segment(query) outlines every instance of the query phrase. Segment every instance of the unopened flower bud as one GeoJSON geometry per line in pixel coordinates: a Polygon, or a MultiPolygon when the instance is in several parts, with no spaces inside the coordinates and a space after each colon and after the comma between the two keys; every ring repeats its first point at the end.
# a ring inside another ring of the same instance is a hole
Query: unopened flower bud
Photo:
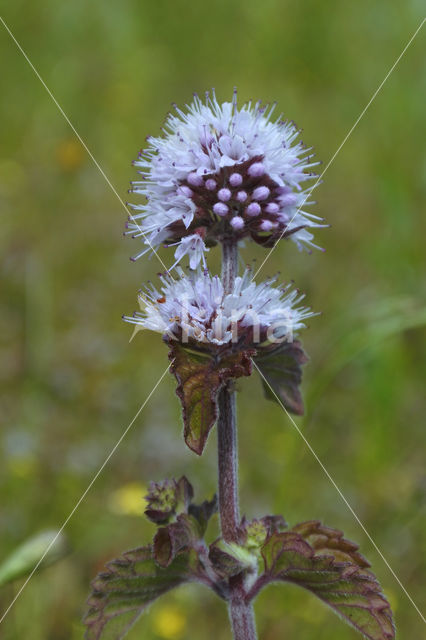
{"type": "Polygon", "coordinates": [[[265,169],[263,164],[259,162],[256,162],[251,165],[248,169],[248,175],[251,177],[260,177],[265,174],[265,169]]]}
{"type": "Polygon", "coordinates": [[[237,173],[232,173],[229,179],[229,184],[230,182],[231,186],[236,187],[241,185],[243,181],[241,174],[237,173]]]}
{"type": "Polygon", "coordinates": [[[246,214],[249,216],[253,217],[259,215],[261,211],[261,209],[260,205],[256,202],[251,202],[246,209],[246,214]]]}
{"type": "Polygon", "coordinates": [[[260,225],[260,229],[263,231],[269,231],[273,229],[274,228],[274,224],[269,220],[263,220],[260,225]]]}
{"type": "Polygon", "coordinates": [[[231,196],[232,195],[230,190],[227,188],[223,188],[218,191],[218,196],[221,201],[226,202],[230,200],[231,196]]]}
{"type": "Polygon", "coordinates": [[[193,186],[200,186],[203,184],[203,180],[201,176],[194,172],[193,172],[188,175],[187,179],[188,183],[192,185],[193,186]]]}
{"type": "Polygon", "coordinates": [[[261,186],[256,188],[253,192],[252,197],[256,200],[265,200],[270,195],[270,191],[268,187],[265,186],[261,186]]]}
{"type": "Polygon", "coordinates": [[[227,205],[222,202],[218,202],[214,204],[213,209],[214,213],[222,217],[226,216],[229,211],[229,209],[227,205]]]}
{"type": "Polygon", "coordinates": [[[265,208],[265,211],[270,214],[274,214],[278,213],[280,208],[278,204],[274,202],[271,202],[267,204],[265,208]]]}
{"type": "Polygon", "coordinates": [[[232,227],[236,230],[241,230],[244,226],[244,219],[240,216],[235,216],[231,219],[230,223],[232,227]]]}

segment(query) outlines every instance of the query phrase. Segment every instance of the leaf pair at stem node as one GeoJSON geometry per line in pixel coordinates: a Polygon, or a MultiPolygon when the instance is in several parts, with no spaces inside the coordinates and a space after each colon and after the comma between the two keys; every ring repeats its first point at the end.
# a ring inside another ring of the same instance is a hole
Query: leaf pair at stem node
{"type": "Polygon", "coordinates": [[[345,539],[340,531],[324,526],[319,521],[307,521],[289,529],[282,516],[268,516],[252,521],[242,520],[239,529],[239,540],[235,543],[227,543],[221,537],[208,544],[205,539],[208,523],[217,510],[216,498],[198,505],[192,504],[193,490],[186,477],[151,485],[146,512],[147,517],[159,526],[152,545],[128,551],[108,564],[105,571],[99,574],[92,584],[92,592],[88,601],[89,609],[85,619],[87,640],[98,640],[102,637],[117,640],[122,639],[150,603],[180,584],[196,582],[209,587],[224,600],[231,599],[230,584],[239,575],[242,586],[244,601],[248,603],[255,599],[261,589],[273,582],[285,582],[297,585],[311,592],[369,640],[392,640],[395,636],[390,607],[377,580],[369,570],[369,563],[359,552],[356,544],[345,539]]]}
{"type": "Polygon", "coordinates": [[[270,385],[287,410],[301,416],[304,410],[300,389],[302,374],[301,366],[306,363],[308,359],[299,341],[285,342],[278,345],[260,346],[256,348],[238,348],[227,346],[214,352],[201,350],[193,346],[185,347],[177,342],[169,341],[169,357],[172,363],[171,370],[176,378],[178,384],[176,392],[181,401],[183,411],[184,431],[185,441],[189,448],[199,455],[203,452],[208,436],[218,417],[218,406],[217,399],[220,388],[225,384],[240,377],[252,375],[253,360],[264,377],[262,381],[265,395],[268,399],[276,400],[267,383],[270,385]]]}

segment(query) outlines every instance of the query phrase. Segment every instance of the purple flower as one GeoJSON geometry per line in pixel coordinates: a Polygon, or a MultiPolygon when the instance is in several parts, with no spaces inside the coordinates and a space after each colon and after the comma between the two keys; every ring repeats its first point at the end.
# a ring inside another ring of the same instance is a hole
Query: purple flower
{"type": "Polygon", "coordinates": [[[162,285],[159,289],[152,286],[142,291],[139,296],[141,311],[129,317],[124,317],[126,321],[147,329],[161,333],[171,339],[186,342],[192,341],[209,345],[213,348],[230,343],[262,344],[266,341],[273,342],[292,341],[294,333],[305,326],[304,320],[309,317],[315,315],[308,307],[298,306],[305,296],[287,286],[281,288],[272,286],[275,278],[259,284],[253,283],[251,270],[247,268],[243,275],[236,278],[233,289],[229,294],[225,294],[221,279],[217,276],[212,276],[206,271],[191,271],[188,276],[181,269],[177,267],[178,278],[174,280],[170,273],[160,276],[162,285]]]}
{"type": "MultiPolygon", "coordinates": [[[[321,219],[304,210],[310,191],[303,188],[304,183],[316,176],[311,171],[315,164],[309,151],[297,138],[299,133],[294,124],[279,117],[272,122],[273,107],[262,107],[260,102],[243,104],[239,109],[235,92],[232,102],[218,103],[214,91],[206,94],[204,103],[197,95],[184,111],[175,106],[176,113],[168,115],[162,137],[148,139],[148,145],[135,163],[143,179],[133,183],[132,191],[145,197],[146,201],[142,204],[131,205],[134,213],[127,226],[129,233],[142,238],[147,246],[137,257],[150,250],[149,245],[178,245],[175,256],[178,261],[189,252],[190,241],[186,240],[197,232],[204,238],[204,247],[213,245],[225,235],[231,233],[239,240],[247,236],[265,246],[273,246],[280,237],[291,237],[299,248],[315,247],[310,229],[323,226],[321,219]],[[244,222],[231,222],[236,217],[244,222]],[[185,250],[179,248],[182,242],[185,250]]],[[[197,241],[197,248],[192,257],[192,266],[202,260],[201,242],[197,241]]]]}

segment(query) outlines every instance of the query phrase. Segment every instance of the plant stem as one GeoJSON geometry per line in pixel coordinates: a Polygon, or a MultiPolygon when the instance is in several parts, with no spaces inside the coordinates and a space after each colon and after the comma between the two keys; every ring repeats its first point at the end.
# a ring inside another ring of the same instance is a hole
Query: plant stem
{"type": "Polygon", "coordinates": [[[230,579],[231,595],[231,599],[229,605],[229,613],[232,626],[233,636],[235,640],[256,640],[257,636],[254,613],[252,604],[247,604],[244,598],[245,592],[242,575],[241,574],[230,579]]]}
{"type": "Polygon", "coordinates": [[[219,485],[219,510],[222,534],[226,542],[238,542],[238,527],[240,519],[238,493],[238,472],[236,418],[235,391],[227,385],[220,390],[218,398],[219,413],[218,424],[218,463],[219,485]]]}
{"type": "Polygon", "coordinates": [[[222,241],[222,281],[225,293],[229,293],[232,291],[238,271],[238,245],[234,238],[224,238],[222,241]]]}
{"type": "MultiPolygon", "coordinates": [[[[239,525],[240,521],[238,489],[238,458],[236,412],[235,391],[231,382],[220,390],[218,398],[219,414],[217,427],[218,431],[218,459],[219,509],[221,528],[223,539],[227,542],[239,542],[239,525]]],[[[234,640],[256,640],[256,630],[252,605],[245,602],[245,591],[242,573],[231,578],[229,582],[230,591],[229,610],[234,640]]],[[[233,288],[238,269],[238,247],[234,239],[225,238],[222,243],[222,280],[225,293],[229,293],[233,288]]]]}

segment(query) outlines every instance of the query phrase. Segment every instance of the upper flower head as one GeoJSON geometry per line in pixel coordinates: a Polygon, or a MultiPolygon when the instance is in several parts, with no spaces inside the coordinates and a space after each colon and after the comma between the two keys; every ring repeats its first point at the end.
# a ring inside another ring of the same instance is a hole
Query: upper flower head
{"type": "MultiPolygon", "coordinates": [[[[141,170],[142,180],[132,183],[132,191],[146,197],[146,203],[131,206],[136,211],[127,224],[128,232],[135,237],[143,237],[146,244],[151,246],[179,244],[175,255],[177,262],[186,254],[190,256],[191,267],[203,259],[203,251],[223,236],[232,233],[240,240],[247,235],[260,244],[269,247],[282,237],[291,237],[299,247],[313,247],[313,234],[307,229],[322,226],[321,219],[303,210],[310,192],[303,189],[304,182],[316,176],[310,170],[316,163],[302,143],[296,141],[299,133],[294,124],[278,117],[275,121],[270,121],[275,107],[262,107],[261,102],[247,103],[238,109],[235,91],[232,102],[218,103],[213,90],[203,103],[197,95],[185,111],[175,107],[177,115],[169,114],[163,129],[163,138],[148,137],[148,148],[142,151],[134,164],[141,170]]],[[[148,246],[137,258],[152,247],[148,246]]]]}
{"type": "Polygon", "coordinates": [[[142,312],[137,312],[131,317],[124,317],[130,322],[163,334],[170,340],[216,346],[238,343],[245,346],[292,341],[294,333],[305,326],[303,321],[314,314],[306,307],[297,306],[304,296],[295,290],[288,292],[289,286],[281,288],[271,286],[275,278],[258,285],[251,280],[251,270],[247,269],[242,277],[236,277],[232,292],[226,295],[220,278],[199,270],[186,276],[182,270],[178,268],[179,279],[173,280],[170,274],[161,275],[162,285],[160,291],[152,286],[139,296],[142,312]]]}

